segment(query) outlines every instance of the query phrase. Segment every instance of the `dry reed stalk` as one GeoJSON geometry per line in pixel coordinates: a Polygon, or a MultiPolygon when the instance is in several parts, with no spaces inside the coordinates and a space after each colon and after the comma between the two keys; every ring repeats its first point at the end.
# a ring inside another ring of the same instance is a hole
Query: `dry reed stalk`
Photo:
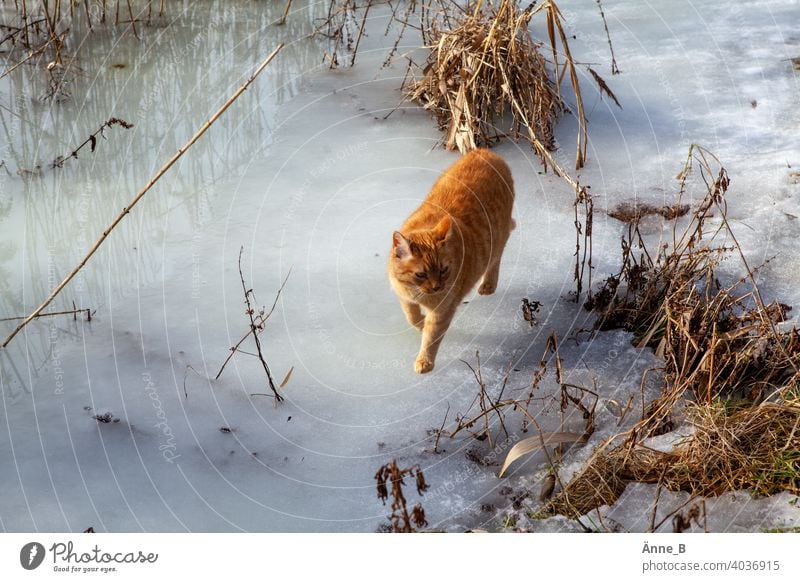
{"type": "Polygon", "coordinates": [[[234,93],[201,127],[156,173],[131,201],[108,226],[83,258],[39,306],[18,325],[3,341],[0,348],[6,348],[16,335],[45,309],[84,266],[103,243],[113,230],[129,213],[133,208],[155,184],[211,126],[250,85],[254,82],[257,77],[270,63],[284,46],[281,42],[255,71],[234,93]]]}
{"type": "MultiPolygon", "coordinates": [[[[606,35],[610,53],[611,57],[611,64],[612,76],[620,73],[615,57],[612,43],[611,38],[601,0],[596,0],[600,13],[606,35]]],[[[614,101],[619,105],[619,104],[614,97],[614,101]]]]}
{"type": "Polygon", "coordinates": [[[281,18],[280,18],[276,24],[277,25],[281,26],[285,24],[286,20],[287,17],[291,9],[292,4],[293,0],[287,0],[287,3],[281,18]]]}

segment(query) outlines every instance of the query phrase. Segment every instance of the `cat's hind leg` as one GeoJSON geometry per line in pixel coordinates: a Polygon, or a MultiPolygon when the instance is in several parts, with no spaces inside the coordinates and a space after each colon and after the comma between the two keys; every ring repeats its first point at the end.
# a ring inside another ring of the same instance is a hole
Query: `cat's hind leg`
{"type": "Polygon", "coordinates": [[[510,230],[514,229],[516,225],[512,219],[512,224],[510,229],[506,236],[494,250],[489,261],[487,268],[483,275],[481,282],[478,289],[478,293],[482,295],[490,295],[494,293],[497,287],[499,279],[499,270],[503,252],[510,234],[510,230]]]}
{"type": "Polygon", "coordinates": [[[409,323],[419,330],[423,329],[425,320],[425,316],[423,315],[419,304],[411,302],[401,301],[401,305],[404,312],[409,323]]]}
{"type": "Polygon", "coordinates": [[[490,295],[494,293],[497,287],[499,276],[499,271],[500,261],[499,258],[491,264],[489,266],[483,275],[481,283],[478,289],[478,293],[482,295],[490,295]]]}

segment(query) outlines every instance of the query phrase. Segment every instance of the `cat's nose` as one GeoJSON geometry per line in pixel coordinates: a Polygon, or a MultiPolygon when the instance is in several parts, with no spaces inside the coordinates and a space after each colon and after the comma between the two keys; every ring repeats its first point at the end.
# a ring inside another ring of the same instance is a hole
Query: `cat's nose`
{"type": "Polygon", "coordinates": [[[436,292],[440,291],[443,287],[443,284],[440,282],[435,285],[432,288],[433,291],[436,292]]]}

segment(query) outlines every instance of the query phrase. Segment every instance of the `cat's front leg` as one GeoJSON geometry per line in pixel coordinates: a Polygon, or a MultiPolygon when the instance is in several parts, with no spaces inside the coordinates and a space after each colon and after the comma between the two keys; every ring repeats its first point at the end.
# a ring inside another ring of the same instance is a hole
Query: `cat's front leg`
{"type": "Polygon", "coordinates": [[[422,330],[424,326],[425,318],[421,311],[420,305],[416,303],[401,301],[401,305],[404,312],[409,323],[419,330],[422,330]]]}
{"type": "Polygon", "coordinates": [[[435,360],[440,344],[454,316],[455,310],[448,310],[444,312],[430,311],[425,318],[420,350],[415,362],[415,371],[420,374],[429,372],[434,368],[435,360]]]}

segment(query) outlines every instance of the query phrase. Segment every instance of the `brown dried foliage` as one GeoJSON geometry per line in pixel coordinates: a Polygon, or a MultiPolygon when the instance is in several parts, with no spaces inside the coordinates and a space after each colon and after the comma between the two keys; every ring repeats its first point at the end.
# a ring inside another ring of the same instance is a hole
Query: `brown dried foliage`
{"type": "Polygon", "coordinates": [[[627,224],[639,224],[642,218],[653,215],[658,215],[668,220],[672,220],[684,216],[689,213],[691,207],[687,204],[682,204],[664,205],[659,207],[647,203],[635,202],[623,202],[607,212],[608,216],[627,224]]]}
{"type": "Polygon", "coordinates": [[[555,497],[546,509],[576,518],[602,505],[614,504],[629,481],[660,484],[673,491],[686,491],[695,496],[714,496],[729,491],[748,489],[758,495],[770,495],[784,490],[800,495],[800,397],[775,404],[771,403],[736,410],[723,403],[711,405],[694,405],[690,410],[690,421],[696,430],[670,453],[657,451],[640,444],[620,446],[609,451],[602,449],[592,457],[587,467],[555,497]]]}
{"type": "Polygon", "coordinates": [[[647,407],[641,421],[623,435],[625,443],[612,448],[612,439],[599,448],[587,466],[550,504],[548,509],[568,515],[579,516],[600,505],[613,503],[629,480],[653,483],[707,497],[745,488],[763,496],[784,490],[800,494],[800,336],[796,328],[779,330],[789,307],[775,301],[764,303],[752,272],[728,223],[724,196],[729,184],[728,175],[711,153],[693,145],[679,178],[683,195],[688,177],[697,172],[708,191],[680,237],[674,227],[672,247],[649,252],[635,221],[622,245],[623,266],[586,305],[598,312],[597,329],[622,327],[633,332],[637,347],[652,347],[664,360],[665,385],[661,395],[647,407]],[[684,414],[694,430],[668,453],[656,451],[641,443],[647,437],[672,430],[676,406],[688,397],[691,401],[684,414]],[[746,276],[723,286],[715,271],[721,261],[736,252],[746,276]],[[733,246],[714,245],[715,239],[724,236],[733,246]],[[705,224],[715,213],[717,225],[713,230],[705,224]]]}
{"type": "Polygon", "coordinates": [[[421,497],[428,488],[424,475],[418,464],[406,469],[400,469],[395,460],[381,466],[375,474],[377,494],[385,506],[387,499],[391,496],[391,504],[392,512],[390,519],[393,533],[414,533],[419,528],[427,527],[428,523],[423,509],[420,503],[415,504],[409,513],[408,505],[403,489],[405,483],[404,478],[408,476],[414,479],[417,492],[421,497]]]}
{"type": "Polygon", "coordinates": [[[598,294],[586,306],[598,312],[597,329],[624,328],[633,332],[637,347],[650,347],[665,360],[665,373],[671,396],[655,413],[663,417],[687,390],[694,398],[709,404],[716,397],[739,397],[755,401],[765,398],[774,388],[799,381],[800,337],[795,330],[779,334],[775,325],[784,321],[788,307],[776,301],[764,304],[753,275],[728,224],[725,197],[730,180],[724,168],[711,169],[716,160],[705,150],[694,145],[681,175],[681,196],[687,188],[686,179],[696,169],[709,190],[680,236],[674,228],[671,248],[648,249],[638,229],[638,219],[630,225],[627,237],[622,240],[622,268],[618,274],[608,278],[598,294]],[[724,286],[717,277],[717,266],[733,252],[737,252],[746,275],[724,286]],[[712,229],[705,224],[716,212],[718,225],[712,229]],[[720,237],[732,242],[732,246],[712,245],[720,237]]]}

